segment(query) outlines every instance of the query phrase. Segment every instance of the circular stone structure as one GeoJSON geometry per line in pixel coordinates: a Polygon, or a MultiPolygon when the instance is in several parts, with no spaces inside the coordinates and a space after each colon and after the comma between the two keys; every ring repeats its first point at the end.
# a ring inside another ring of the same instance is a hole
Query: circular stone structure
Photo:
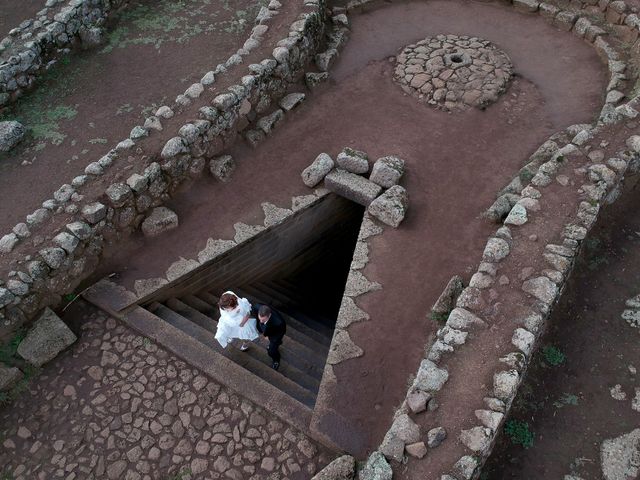
{"type": "Polygon", "coordinates": [[[484,108],[497,100],[500,94],[505,91],[513,71],[511,62],[508,56],[489,41],[474,37],[451,35],[437,35],[408,46],[398,55],[394,78],[405,91],[432,105],[451,110],[461,110],[471,107],[484,108]]]}

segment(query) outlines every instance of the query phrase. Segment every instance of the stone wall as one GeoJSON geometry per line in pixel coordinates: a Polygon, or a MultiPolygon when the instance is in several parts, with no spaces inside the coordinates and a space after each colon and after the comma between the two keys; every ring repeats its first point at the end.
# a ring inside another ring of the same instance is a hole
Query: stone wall
{"type": "MultiPolygon", "coordinates": [[[[574,125],[554,135],[538,149],[519,173],[498,195],[498,201],[487,211],[493,220],[504,224],[489,238],[481,261],[467,288],[453,302],[455,307],[425,353],[407,394],[380,446],[360,469],[358,479],[363,480],[378,478],[392,479],[392,460],[404,463],[405,455],[421,458],[448,435],[443,429],[435,428],[428,432],[426,441],[420,442],[420,428],[410,416],[428,414],[439,391],[445,387],[450,375],[446,365],[456,361],[457,351],[491,322],[476,314],[483,292],[496,281],[496,271],[515,246],[511,230],[527,222],[527,215],[538,215],[541,190],[552,182],[562,166],[587,147],[597,135],[608,129],[623,128],[621,123],[638,116],[639,101],[632,81],[637,75],[640,23],[636,14],[622,1],[560,2],[558,6],[535,0],[513,0],[510,4],[522,11],[536,13],[563,30],[570,31],[592,44],[609,70],[610,80],[604,95],[605,103],[595,124],[574,125]],[[632,47],[628,62],[623,61],[626,55],[619,46],[621,41],[632,47]],[[624,104],[625,92],[632,98],[624,104]],[[599,17],[604,28],[596,26],[599,17]]],[[[529,297],[528,314],[519,318],[511,342],[515,351],[498,359],[502,366],[493,376],[493,395],[484,399],[487,408],[469,413],[479,422],[478,426],[463,430],[457,438],[470,452],[450,463],[449,470],[440,480],[469,480],[478,478],[506,418],[553,307],[558,301],[588,232],[598,218],[601,204],[614,202],[618,197],[626,172],[637,172],[640,167],[640,136],[631,136],[626,143],[626,148],[607,161],[590,159],[593,164],[583,169],[586,180],[577,190],[584,198],[562,232],[563,243],[546,245],[542,262],[548,266],[539,276],[526,277],[521,288],[529,297]]],[[[346,8],[356,8],[371,2],[356,0],[346,8]]],[[[368,314],[360,310],[358,318],[368,314]]],[[[353,471],[343,478],[352,478],[353,471]]],[[[332,471],[329,465],[327,475],[332,471]]]]}
{"type": "Polygon", "coordinates": [[[63,0],[47,0],[44,7],[34,19],[26,20],[10,31],[8,36],[0,41],[0,107],[14,101],[35,83],[39,74],[50,67],[68,47],[78,44],[88,47],[96,45],[102,41],[103,31],[102,27],[110,14],[115,10],[125,5],[129,0],[71,0],[65,6],[63,0]]]}
{"type": "MultiPolygon", "coordinates": [[[[52,241],[41,243],[36,251],[26,253],[13,262],[14,269],[4,283],[0,283],[0,338],[6,337],[44,307],[59,304],[62,294],[72,292],[80,282],[94,271],[106,244],[115,242],[137,229],[153,209],[164,203],[185,180],[204,174],[206,160],[220,153],[234,141],[240,132],[246,132],[247,139],[256,144],[285,114],[281,108],[262,118],[274,99],[282,97],[289,85],[304,75],[304,69],[323,43],[325,30],[325,7],[323,1],[305,0],[303,11],[291,25],[287,37],[279,41],[271,57],[248,66],[249,72],[199,111],[199,118],[183,125],[176,136],[167,141],[161,151],[147,158],[146,168],[130,175],[126,181],[109,185],[97,201],[85,199],[81,191],[93,182],[98,182],[116,160],[141,151],[136,148],[136,142],[162,128],[161,121],[174,115],[169,106],[162,107],[141,126],[133,128],[131,135],[99,160],[88,165],[84,174],[59,188],[50,199],[0,240],[0,253],[7,254],[40,230],[50,234],[54,224],[64,217],[72,219],[56,229],[52,241]],[[253,121],[260,133],[250,129],[253,121]]],[[[243,61],[237,52],[224,65],[220,65],[176,99],[175,109],[188,104],[203,92],[204,86],[215,82],[215,75],[225,72],[227,68],[243,61]]],[[[264,6],[258,14],[257,24],[244,46],[249,48],[266,29],[262,23],[277,14],[280,3],[272,1],[268,8],[264,6]]],[[[239,52],[247,55],[250,51],[244,48],[239,52]]]]}

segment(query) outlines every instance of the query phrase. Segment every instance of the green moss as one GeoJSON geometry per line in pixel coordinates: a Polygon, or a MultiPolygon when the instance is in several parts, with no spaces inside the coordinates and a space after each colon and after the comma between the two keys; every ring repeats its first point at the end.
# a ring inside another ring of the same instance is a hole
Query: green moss
{"type": "Polygon", "coordinates": [[[548,345],[543,348],[542,353],[545,363],[551,366],[558,366],[562,364],[566,361],[566,357],[560,350],[553,346],[548,345]]]}
{"type": "Polygon", "coordinates": [[[67,136],[60,132],[61,126],[64,122],[74,118],[78,114],[75,107],[64,102],[64,98],[74,91],[82,61],[72,62],[69,57],[63,57],[61,61],[42,76],[40,86],[17,102],[13,104],[0,115],[0,120],[16,119],[26,127],[28,135],[37,142],[33,148],[37,151],[42,150],[48,142],[58,145],[62,143],[67,136]]]}
{"type": "Polygon", "coordinates": [[[430,319],[438,323],[446,323],[450,314],[450,312],[441,313],[439,312],[431,311],[429,315],[430,319]]]}
{"type": "Polygon", "coordinates": [[[208,32],[221,31],[232,34],[242,33],[249,23],[247,19],[255,15],[260,7],[258,3],[254,4],[249,11],[237,10],[234,14],[234,18],[222,21],[217,20],[221,10],[232,11],[229,1],[225,0],[216,4],[218,9],[211,8],[212,0],[162,0],[152,5],[138,5],[123,12],[120,17],[119,25],[108,34],[106,46],[101,50],[102,54],[107,54],[118,48],[123,48],[133,45],[152,45],[157,49],[167,42],[174,42],[180,44],[184,44],[194,37],[208,32]]]}
{"type": "Polygon", "coordinates": [[[520,421],[511,419],[505,423],[504,431],[508,436],[511,442],[514,444],[523,446],[524,448],[528,448],[532,446],[534,441],[534,434],[529,430],[529,426],[527,422],[520,421]]]}

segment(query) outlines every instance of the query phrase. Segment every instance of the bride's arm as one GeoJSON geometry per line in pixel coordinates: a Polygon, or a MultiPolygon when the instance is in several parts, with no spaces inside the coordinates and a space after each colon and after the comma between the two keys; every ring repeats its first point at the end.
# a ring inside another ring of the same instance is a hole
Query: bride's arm
{"type": "Polygon", "coordinates": [[[243,298],[240,300],[242,307],[243,318],[240,323],[240,327],[244,327],[245,323],[246,324],[250,317],[251,309],[251,305],[247,299],[243,298]]]}

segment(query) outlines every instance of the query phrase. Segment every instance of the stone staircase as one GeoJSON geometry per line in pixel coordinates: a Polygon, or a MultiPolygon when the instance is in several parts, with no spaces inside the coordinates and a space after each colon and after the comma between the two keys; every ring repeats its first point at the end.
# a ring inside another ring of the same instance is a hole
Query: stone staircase
{"type": "Polygon", "coordinates": [[[224,350],[214,338],[219,314],[217,305],[219,292],[203,291],[166,299],[161,302],[155,301],[143,307],[149,312],[160,318],[210,349],[212,362],[216,362],[216,356],[221,355],[242,367],[253,375],[273,386],[309,409],[313,409],[323,372],[333,332],[333,322],[329,319],[305,313],[305,306],[299,302],[305,296],[293,284],[285,280],[272,280],[268,282],[260,283],[230,289],[239,295],[247,298],[250,302],[267,304],[277,309],[283,316],[287,324],[287,332],[280,350],[282,358],[280,369],[276,371],[271,368],[271,361],[266,352],[266,339],[251,345],[248,351],[242,352],[235,345],[230,345],[224,350]]]}

